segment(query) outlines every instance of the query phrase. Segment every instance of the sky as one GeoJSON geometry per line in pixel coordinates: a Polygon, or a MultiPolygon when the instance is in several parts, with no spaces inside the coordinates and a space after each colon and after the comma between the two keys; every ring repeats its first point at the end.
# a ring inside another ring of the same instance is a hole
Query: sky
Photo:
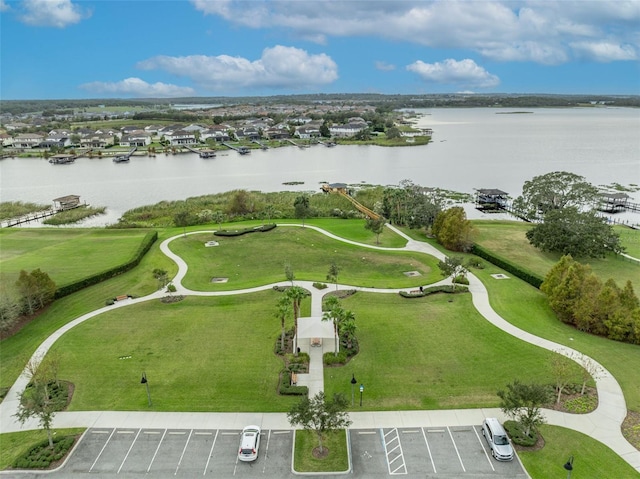
{"type": "Polygon", "coordinates": [[[445,93],[596,94],[619,95],[640,94],[640,0],[536,0],[528,1],[470,0],[297,0],[289,1],[267,0],[0,0],[0,98],[7,100],[34,99],[129,98],[204,96],[261,96],[318,93],[434,94],[445,93]]]}

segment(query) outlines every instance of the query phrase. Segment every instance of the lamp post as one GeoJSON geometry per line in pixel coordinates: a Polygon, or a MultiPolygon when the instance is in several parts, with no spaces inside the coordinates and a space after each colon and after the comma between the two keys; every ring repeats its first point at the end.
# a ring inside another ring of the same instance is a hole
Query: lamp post
{"type": "Polygon", "coordinates": [[[574,459],[573,454],[564,465],[564,467],[568,472],[567,479],[570,479],[573,468],[573,461],[574,459]]]}
{"type": "Polygon", "coordinates": [[[354,374],[352,374],[352,378],[350,382],[351,383],[352,401],[352,408],[354,405],[354,388],[357,381],[355,378],[354,374]]]}
{"type": "Polygon", "coordinates": [[[148,404],[151,408],[152,404],[149,386],[145,371],[142,374],[141,384],[145,384],[148,398],[148,404]]]}
{"type": "Polygon", "coordinates": [[[361,384],[359,389],[360,391],[360,406],[362,406],[362,400],[364,388],[363,384],[361,384]]]}

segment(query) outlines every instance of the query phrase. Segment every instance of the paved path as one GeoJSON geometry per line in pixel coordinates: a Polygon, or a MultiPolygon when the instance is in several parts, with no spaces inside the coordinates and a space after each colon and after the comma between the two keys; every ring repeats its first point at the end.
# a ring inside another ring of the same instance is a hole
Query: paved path
{"type": "MultiPolygon", "coordinates": [[[[597,409],[589,414],[577,415],[548,410],[544,411],[548,424],[562,426],[582,432],[604,443],[640,472],[640,453],[622,436],[621,425],[627,412],[623,393],[615,378],[599,363],[573,349],[538,337],[516,327],[499,316],[490,305],[486,288],[478,278],[469,273],[470,289],[474,306],[486,319],[499,328],[522,340],[564,355],[581,364],[592,363],[599,372],[595,378],[599,401],[597,409]]],[[[184,413],[89,411],[85,412],[60,412],[55,415],[54,427],[158,427],[167,428],[182,427],[241,428],[248,423],[257,421],[266,428],[291,428],[284,413],[184,413]]],[[[354,428],[445,426],[479,424],[487,415],[505,419],[500,409],[466,409],[461,410],[364,412],[350,412],[354,428]]],[[[30,379],[26,369],[16,381],[0,406],[0,433],[39,428],[36,421],[28,421],[23,427],[13,416],[17,409],[19,395],[30,379]]],[[[137,303],[160,298],[166,294],[161,290],[142,298],[124,300],[84,315],[58,329],[37,348],[31,360],[36,363],[40,361],[56,340],[73,327],[104,312],[137,303]]],[[[240,290],[219,292],[192,291],[181,285],[188,269],[186,262],[169,250],[169,243],[182,235],[166,239],[160,246],[161,250],[178,264],[178,272],[173,281],[178,294],[202,296],[216,296],[249,293],[273,288],[274,285],[289,285],[285,282],[240,290]]],[[[337,240],[367,248],[392,251],[405,250],[428,254],[443,260],[445,255],[427,243],[415,241],[393,226],[386,226],[407,240],[405,248],[388,248],[362,244],[342,238],[314,226],[305,226],[337,240]]],[[[313,357],[307,381],[312,393],[323,389],[322,358],[313,357]]],[[[322,298],[328,291],[317,290],[310,282],[299,281],[295,283],[312,293],[312,316],[322,316],[322,298]]],[[[353,287],[349,285],[338,285],[338,289],[356,289],[360,291],[397,294],[398,290],[353,287]]],[[[188,234],[199,234],[213,231],[199,231],[188,234]]],[[[282,227],[300,227],[283,223],[282,227]]]]}

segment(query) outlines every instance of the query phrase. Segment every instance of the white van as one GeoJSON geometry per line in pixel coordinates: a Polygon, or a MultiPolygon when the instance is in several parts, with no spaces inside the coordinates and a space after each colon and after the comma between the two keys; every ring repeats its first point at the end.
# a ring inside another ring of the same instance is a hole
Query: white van
{"type": "Polygon", "coordinates": [[[497,460],[502,461],[511,461],[513,458],[513,449],[509,441],[509,439],[503,427],[500,423],[497,418],[487,418],[483,421],[482,428],[482,432],[490,447],[492,456],[497,460]]]}

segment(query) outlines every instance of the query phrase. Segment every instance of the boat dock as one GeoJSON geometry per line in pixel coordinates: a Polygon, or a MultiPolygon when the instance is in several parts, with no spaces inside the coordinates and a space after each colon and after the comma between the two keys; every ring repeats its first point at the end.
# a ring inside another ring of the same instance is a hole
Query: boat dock
{"type": "Polygon", "coordinates": [[[211,149],[198,149],[190,147],[185,145],[185,148],[194,153],[198,154],[200,158],[212,158],[216,156],[216,151],[211,149]]]}
{"type": "Polygon", "coordinates": [[[227,142],[222,142],[222,144],[228,148],[229,148],[238,152],[239,154],[243,155],[248,154],[250,153],[250,149],[248,147],[244,146],[235,146],[227,142]]]}
{"type": "Polygon", "coordinates": [[[305,148],[309,148],[309,145],[305,145],[294,142],[292,139],[286,139],[286,141],[287,141],[293,145],[298,147],[302,149],[305,148]]]}
{"type": "Polygon", "coordinates": [[[53,208],[49,208],[49,209],[27,214],[20,217],[13,218],[7,219],[0,221],[0,228],[11,227],[18,226],[25,223],[29,223],[32,221],[37,221],[56,214],[59,210],[53,208]]]}
{"type": "Polygon", "coordinates": [[[137,149],[137,147],[132,147],[130,151],[125,154],[118,155],[113,158],[113,162],[117,163],[128,162],[133,154],[137,149]]]}
{"type": "Polygon", "coordinates": [[[321,140],[317,140],[319,144],[321,144],[327,147],[332,147],[336,146],[336,143],[332,141],[326,141],[326,142],[321,140]]]}
{"type": "Polygon", "coordinates": [[[49,163],[54,164],[70,164],[76,161],[77,155],[67,154],[56,154],[49,159],[49,163]]]}
{"type": "Polygon", "coordinates": [[[254,140],[256,139],[252,140],[252,143],[254,143],[259,145],[261,149],[265,150],[268,149],[268,146],[258,140],[254,140]]]}

